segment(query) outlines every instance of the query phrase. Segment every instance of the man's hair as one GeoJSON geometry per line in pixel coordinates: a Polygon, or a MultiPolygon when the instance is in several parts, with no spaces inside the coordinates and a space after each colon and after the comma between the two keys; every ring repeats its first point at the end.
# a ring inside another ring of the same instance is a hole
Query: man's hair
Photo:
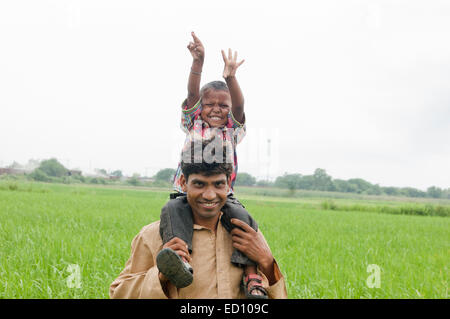
{"type": "Polygon", "coordinates": [[[181,170],[187,182],[190,174],[199,174],[205,176],[209,176],[221,174],[225,174],[228,180],[233,171],[233,166],[230,155],[230,145],[223,141],[218,145],[214,145],[212,144],[217,143],[218,139],[202,140],[192,140],[183,150],[181,165],[181,170]],[[216,147],[219,147],[219,152],[216,152],[216,147]]]}
{"type": "Polygon", "coordinates": [[[202,97],[206,91],[210,90],[223,91],[229,92],[229,89],[226,83],[222,81],[213,81],[206,84],[201,88],[200,92],[200,96],[202,97]]]}

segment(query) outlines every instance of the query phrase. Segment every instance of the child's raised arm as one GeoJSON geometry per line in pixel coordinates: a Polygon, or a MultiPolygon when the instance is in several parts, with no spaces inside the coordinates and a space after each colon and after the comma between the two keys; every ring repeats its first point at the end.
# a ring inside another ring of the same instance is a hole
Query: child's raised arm
{"type": "Polygon", "coordinates": [[[229,89],[232,101],[232,113],[234,117],[239,123],[243,123],[244,119],[244,98],[241,90],[236,78],[236,74],[237,68],[246,60],[243,60],[238,63],[237,60],[237,54],[236,50],[233,57],[232,52],[229,48],[228,58],[222,49],[222,56],[225,64],[223,74],[225,80],[229,89]]]}
{"type": "Polygon", "coordinates": [[[204,55],[205,51],[203,45],[197,36],[192,31],[191,34],[194,42],[190,42],[187,47],[189,50],[193,58],[190,74],[189,73],[188,85],[187,108],[193,107],[200,97],[200,85],[201,75],[204,59],[204,55]]]}

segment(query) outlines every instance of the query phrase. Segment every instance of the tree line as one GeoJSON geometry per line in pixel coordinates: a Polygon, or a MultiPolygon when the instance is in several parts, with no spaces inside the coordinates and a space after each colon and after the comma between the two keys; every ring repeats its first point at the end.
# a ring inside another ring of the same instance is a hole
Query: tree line
{"type": "Polygon", "coordinates": [[[334,179],[326,173],[326,169],[317,168],[312,175],[292,174],[285,173],[285,174],[276,178],[274,182],[266,181],[257,181],[254,177],[247,173],[238,173],[236,181],[236,186],[253,186],[274,187],[285,188],[294,191],[297,189],[336,192],[355,193],[359,194],[374,195],[404,196],[409,197],[418,197],[439,198],[450,199],[450,188],[444,189],[434,186],[429,187],[424,191],[411,187],[386,187],[371,183],[361,178],[352,178],[347,180],[339,179],[334,179]]]}
{"type": "MultiPolygon", "coordinates": [[[[285,174],[276,178],[275,181],[259,180],[246,172],[238,173],[235,186],[252,186],[285,188],[293,192],[298,189],[320,191],[352,193],[370,195],[381,195],[415,197],[422,197],[450,199],[450,188],[444,189],[435,186],[431,186],[425,191],[411,187],[386,187],[371,183],[361,178],[352,178],[347,180],[339,179],[334,179],[327,173],[325,169],[317,168],[312,175],[303,175],[298,173],[292,174],[285,173],[285,174]]],[[[38,181],[47,182],[75,183],[108,184],[126,183],[135,186],[151,186],[170,187],[173,177],[175,173],[175,169],[169,168],[165,168],[158,171],[155,175],[150,178],[143,178],[138,174],[134,174],[130,177],[123,176],[122,170],[117,170],[108,172],[104,169],[98,169],[100,176],[92,177],[83,176],[81,172],[73,174],[74,171],[70,171],[54,158],[38,162],[34,161],[35,168],[32,172],[25,174],[27,178],[38,181]]],[[[20,168],[19,163],[15,163],[9,168],[20,168]]]]}

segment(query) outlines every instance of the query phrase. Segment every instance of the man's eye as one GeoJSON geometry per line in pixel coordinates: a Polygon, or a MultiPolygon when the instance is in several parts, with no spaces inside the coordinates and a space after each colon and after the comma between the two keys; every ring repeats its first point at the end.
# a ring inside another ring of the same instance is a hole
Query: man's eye
{"type": "Polygon", "coordinates": [[[198,187],[202,187],[203,185],[203,183],[201,182],[194,182],[194,184],[193,182],[194,186],[198,187]]]}
{"type": "Polygon", "coordinates": [[[223,182],[217,182],[216,185],[216,187],[220,187],[219,188],[224,186],[226,184],[223,182]]]}
{"type": "Polygon", "coordinates": [[[220,105],[221,108],[227,108],[230,106],[226,105],[220,105]]]}

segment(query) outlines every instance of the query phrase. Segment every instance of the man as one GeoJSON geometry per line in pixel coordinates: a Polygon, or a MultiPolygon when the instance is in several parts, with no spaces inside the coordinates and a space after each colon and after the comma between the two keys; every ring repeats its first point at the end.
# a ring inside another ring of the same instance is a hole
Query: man
{"type": "Polygon", "coordinates": [[[260,231],[256,231],[244,222],[236,219],[227,220],[221,210],[227,199],[232,171],[232,164],[226,161],[228,148],[224,147],[220,160],[215,157],[214,161],[204,160],[208,142],[202,144],[202,160],[194,158],[199,154],[194,150],[196,142],[191,142],[190,157],[183,156],[182,167],[181,185],[187,196],[177,199],[183,201],[191,208],[193,223],[192,245],[194,248],[190,254],[187,243],[176,236],[163,245],[159,230],[160,220],[145,226],[132,241],[131,255],[120,275],[110,286],[110,298],[218,298],[222,299],[237,298],[245,298],[247,289],[257,289],[260,285],[267,293],[269,298],[287,298],[287,294],[284,279],[266,241],[260,231]],[[157,256],[162,250],[175,253],[178,258],[187,260],[195,270],[192,283],[185,288],[177,288],[157,267],[157,256]],[[243,268],[230,263],[233,247],[241,251],[256,263],[260,280],[252,278],[243,281],[243,268]],[[231,224],[235,226],[229,233],[224,227],[231,224]]]}

